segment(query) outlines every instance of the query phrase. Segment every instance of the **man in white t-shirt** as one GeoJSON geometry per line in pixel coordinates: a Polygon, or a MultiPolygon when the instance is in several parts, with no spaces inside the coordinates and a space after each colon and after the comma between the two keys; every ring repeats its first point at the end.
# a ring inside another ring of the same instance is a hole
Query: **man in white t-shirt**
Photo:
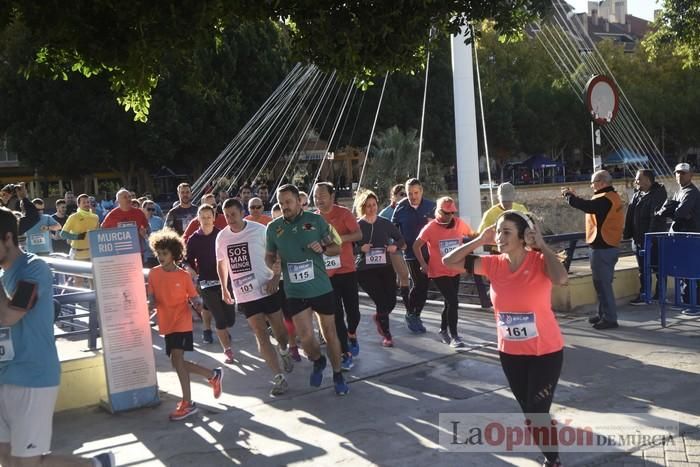
{"type": "Polygon", "coordinates": [[[282,395],[288,390],[288,384],[280,366],[280,361],[266,329],[269,321],[278,344],[277,350],[281,358],[284,371],[291,372],[293,368],[293,362],[288,350],[288,338],[281,311],[283,295],[279,287],[281,268],[279,261],[270,270],[265,263],[265,226],[256,222],[243,220],[244,215],[242,202],[232,198],[226,200],[223,205],[223,210],[228,226],[219,233],[216,240],[216,254],[218,275],[221,283],[222,299],[229,304],[237,303],[238,309],[245,315],[249,325],[255,334],[260,353],[273,373],[273,387],[269,394],[273,396],[282,395]],[[229,279],[233,293],[232,297],[228,287],[229,279]]]}

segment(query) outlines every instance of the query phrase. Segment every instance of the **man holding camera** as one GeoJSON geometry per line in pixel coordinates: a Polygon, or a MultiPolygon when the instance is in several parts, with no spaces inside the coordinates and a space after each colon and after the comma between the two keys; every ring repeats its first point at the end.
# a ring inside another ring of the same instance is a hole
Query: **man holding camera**
{"type": "Polygon", "coordinates": [[[28,199],[25,185],[23,182],[18,184],[8,184],[0,190],[0,205],[16,212],[21,212],[21,216],[19,219],[19,235],[23,235],[41,219],[38,211],[31,201],[28,199]]]}

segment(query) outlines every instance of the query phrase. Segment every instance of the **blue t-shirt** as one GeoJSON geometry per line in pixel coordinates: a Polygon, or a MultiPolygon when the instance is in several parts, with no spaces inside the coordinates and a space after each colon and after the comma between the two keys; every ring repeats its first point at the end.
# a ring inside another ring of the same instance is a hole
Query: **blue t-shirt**
{"type": "Polygon", "coordinates": [[[7,294],[12,297],[20,280],[37,284],[37,300],[33,307],[26,312],[24,317],[10,327],[0,327],[0,345],[4,347],[0,358],[0,384],[9,384],[25,387],[49,387],[58,386],[60,381],[60,366],[55,343],[53,325],[54,320],[52,274],[48,264],[35,255],[23,252],[13,263],[9,269],[0,272],[0,278],[7,294]],[[9,353],[10,340],[15,356],[10,360],[2,361],[9,353]]]}
{"type": "Polygon", "coordinates": [[[44,214],[40,216],[39,220],[36,224],[26,231],[26,251],[31,253],[40,254],[48,254],[53,253],[53,248],[50,233],[48,227],[55,225],[61,226],[54,218],[49,215],[44,214]]]}
{"type": "Polygon", "coordinates": [[[381,211],[378,215],[381,217],[386,219],[390,221],[392,220],[392,217],[396,207],[391,204],[390,204],[383,209],[381,211]]]}
{"type": "Polygon", "coordinates": [[[164,226],[164,220],[160,217],[154,215],[149,218],[149,225],[150,231],[148,235],[145,240],[144,258],[151,258],[155,256],[150,248],[148,244],[148,236],[152,233],[161,230],[164,226]]]}
{"type": "Polygon", "coordinates": [[[436,202],[423,198],[417,208],[413,208],[410,204],[408,198],[405,198],[397,204],[391,220],[399,229],[406,242],[407,246],[405,252],[406,259],[416,259],[412,247],[421,230],[435,215],[436,202]]]}

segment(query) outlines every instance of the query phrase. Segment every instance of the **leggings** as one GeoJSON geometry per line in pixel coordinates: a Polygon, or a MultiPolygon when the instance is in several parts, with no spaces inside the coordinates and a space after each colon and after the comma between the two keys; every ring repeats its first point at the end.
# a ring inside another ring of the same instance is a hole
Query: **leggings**
{"type": "Polygon", "coordinates": [[[409,300],[410,309],[408,313],[415,316],[420,316],[427,299],[427,295],[429,283],[429,277],[421,271],[419,262],[415,259],[406,259],[413,285],[410,291],[409,300]]]}
{"type": "Polygon", "coordinates": [[[441,319],[441,331],[445,331],[449,328],[450,337],[457,337],[458,309],[458,294],[460,274],[453,276],[442,276],[433,278],[434,282],[444,297],[444,307],[441,319]]]}
{"type": "Polygon", "coordinates": [[[389,322],[389,315],[393,310],[396,304],[397,299],[396,292],[396,275],[392,266],[388,265],[383,267],[372,267],[358,272],[358,280],[361,287],[370,297],[376,305],[377,315],[377,319],[385,335],[390,335],[389,322]]]}
{"type": "Polygon", "coordinates": [[[333,287],[336,304],[335,317],[336,329],[343,353],[349,353],[348,340],[348,334],[355,334],[360,320],[357,272],[353,272],[333,275],[330,280],[333,287]],[[345,320],[347,315],[347,327],[345,320]]]}
{"type": "MultiPolygon", "coordinates": [[[[540,356],[524,355],[514,355],[501,352],[499,354],[501,365],[510,387],[524,414],[540,414],[539,418],[534,415],[532,427],[549,427],[551,420],[549,413],[555,390],[560,375],[563,362],[563,349],[556,352],[540,356]]],[[[540,442],[540,447],[547,460],[553,463],[558,457],[558,448],[555,439],[550,441],[549,445],[544,446],[540,442]]]]}

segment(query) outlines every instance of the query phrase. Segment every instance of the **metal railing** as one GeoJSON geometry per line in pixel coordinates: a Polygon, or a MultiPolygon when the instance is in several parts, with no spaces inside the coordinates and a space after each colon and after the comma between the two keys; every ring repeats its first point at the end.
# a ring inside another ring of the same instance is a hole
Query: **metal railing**
{"type": "MultiPolygon", "coordinates": [[[[58,329],[55,333],[55,338],[77,336],[87,336],[88,350],[96,350],[99,333],[99,319],[97,311],[97,297],[93,287],[92,263],[67,259],[64,255],[54,255],[42,258],[49,264],[53,272],[54,282],[53,287],[54,293],[53,297],[54,307],[55,324],[58,329]]],[[[144,269],[144,278],[148,277],[148,270],[144,269]]]]}
{"type": "MultiPolygon", "coordinates": [[[[585,242],[585,232],[576,232],[572,233],[549,235],[543,236],[546,243],[557,251],[563,250],[565,254],[565,258],[563,262],[565,269],[569,272],[572,262],[586,260],[590,257],[587,253],[588,246],[585,242]],[[581,252],[586,249],[586,253],[581,252]]],[[[473,276],[469,275],[463,277],[460,282],[459,293],[460,302],[472,302],[476,301],[483,308],[488,308],[492,306],[488,292],[489,287],[482,276],[473,276]]],[[[623,240],[620,247],[621,252],[621,256],[628,256],[633,254],[630,240],[623,240]]],[[[429,298],[439,300],[442,296],[432,282],[429,291],[429,298]]]]}

